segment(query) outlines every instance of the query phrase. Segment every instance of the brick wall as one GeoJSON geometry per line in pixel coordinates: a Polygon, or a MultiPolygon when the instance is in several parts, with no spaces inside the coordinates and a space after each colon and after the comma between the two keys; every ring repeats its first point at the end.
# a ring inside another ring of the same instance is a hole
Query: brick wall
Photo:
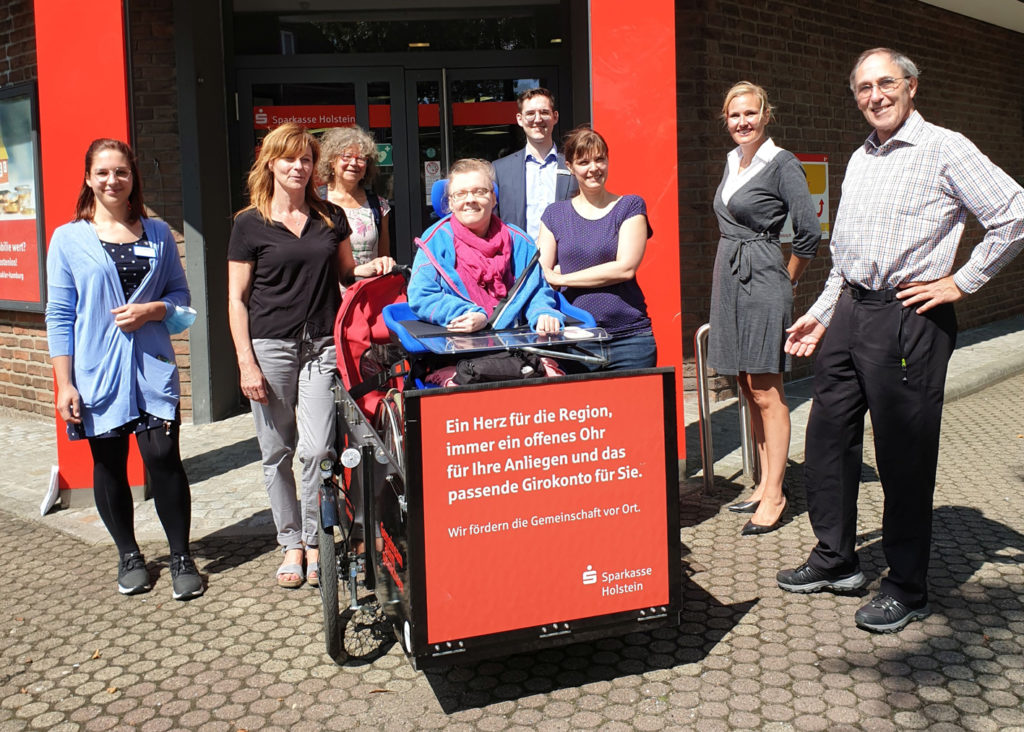
{"type": "Polygon", "coordinates": [[[33,8],[32,0],[9,0],[0,7],[0,83],[0,87],[11,84],[34,80],[36,75],[35,38],[33,8]]]}
{"type": "Polygon", "coordinates": [[[49,416],[53,414],[53,378],[48,356],[45,331],[42,314],[0,311],[0,407],[7,407],[26,412],[49,416]]]}
{"type": "MultiPolygon", "coordinates": [[[[151,216],[165,220],[171,226],[183,255],[182,216],[182,195],[177,124],[172,1],[168,0],[133,0],[128,4],[132,44],[131,58],[135,139],[146,203],[151,216]]],[[[53,414],[53,384],[42,314],[0,311],[0,406],[49,416],[53,414]]],[[[0,7],[0,86],[36,79],[35,32],[32,0],[14,0],[0,7]]],[[[183,419],[191,421],[191,384],[189,364],[189,343],[187,334],[173,337],[181,378],[183,419]]]]}
{"type": "MultiPolygon", "coordinates": [[[[719,231],[710,204],[721,177],[725,154],[733,145],[718,116],[725,91],[738,80],[748,79],[765,87],[778,115],[769,131],[777,143],[793,152],[822,153],[829,155],[830,212],[834,222],[842,178],[852,151],[871,132],[848,90],[848,76],[855,58],[865,49],[885,44],[903,51],[922,68],[916,107],[928,121],[965,133],[989,157],[1013,176],[1024,176],[1024,148],[1021,144],[1024,91],[1019,79],[1019,59],[1024,51],[1024,36],[912,0],[861,0],[855,3],[821,3],[814,0],[766,0],[756,3],[720,0],[678,0],[677,6],[680,192],[684,334],[688,357],[692,357],[692,334],[708,318],[711,275],[719,231]]],[[[956,306],[962,329],[1024,312],[1024,257],[1019,257],[983,289],[956,306]]],[[[818,257],[801,280],[794,305],[795,315],[803,314],[820,292],[831,262],[824,242],[818,257]]],[[[962,264],[983,232],[973,218],[964,233],[956,266],[962,264]]],[[[810,362],[802,359],[791,374],[794,378],[810,374],[810,362]]]]}

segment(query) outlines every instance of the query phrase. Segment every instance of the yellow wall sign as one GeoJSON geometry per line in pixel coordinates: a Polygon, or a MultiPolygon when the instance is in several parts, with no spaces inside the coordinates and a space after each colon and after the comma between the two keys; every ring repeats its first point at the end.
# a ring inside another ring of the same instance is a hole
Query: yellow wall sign
{"type": "MultiPolygon", "coordinates": [[[[806,173],[809,191],[821,228],[821,239],[828,239],[830,235],[828,171],[828,156],[821,154],[805,154],[797,153],[796,156],[800,161],[806,173]]],[[[791,220],[787,218],[780,235],[781,242],[791,243],[793,238],[793,232],[791,220]]]]}

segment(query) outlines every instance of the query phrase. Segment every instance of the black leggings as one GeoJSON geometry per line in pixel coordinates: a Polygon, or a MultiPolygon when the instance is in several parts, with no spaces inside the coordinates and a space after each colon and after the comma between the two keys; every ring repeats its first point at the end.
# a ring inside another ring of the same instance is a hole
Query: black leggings
{"type": "MultiPolygon", "coordinates": [[[[169,436],[163,427],[148,430],[135,434],[152,491],[156,510],[167,537],[172,554],[188,554],[191,501],[189,485],[179,453],[179,425],[172,423],[169,436]]],[[[134,506],[127,475],[127,462],[129,447],[129,435],[114,437],[88,439],[94,463],[93,477],[95,502],[100,516],[114,540],[120,554],[139,551],[134,532],[134,506]]]]}

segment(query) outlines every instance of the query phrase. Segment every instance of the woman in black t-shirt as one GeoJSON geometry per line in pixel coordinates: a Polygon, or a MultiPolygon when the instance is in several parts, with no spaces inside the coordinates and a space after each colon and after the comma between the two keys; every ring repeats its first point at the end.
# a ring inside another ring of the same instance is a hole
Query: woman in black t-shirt
{"type": "Polygon", "coordinates": [[[317,520],[318,464],[333,449],[335,438],[334,402],[330,389],[337,365],[332,336],[333,322],[340,303],[339,283],[360,276],[371,276],[389,271],[395,262],[385,256],[357,266],[352,259],[347,218],[339,208],[318,198],[311,178],[320,153],[316,139],[297,124],[287,123],[275,129],[265,139],[247,178],[251,204],[236,215],[228,252],[229,321],[238,361],[242,394],[250,400],[263,462],[263,471],[279,541],[286,555],[276,577],[280,587],[298,588],[305,578],[312,586],[319,583],[317,520]],[[302,464],[301,500],[297,500],[292,464],[296,451],[302,464]]]}

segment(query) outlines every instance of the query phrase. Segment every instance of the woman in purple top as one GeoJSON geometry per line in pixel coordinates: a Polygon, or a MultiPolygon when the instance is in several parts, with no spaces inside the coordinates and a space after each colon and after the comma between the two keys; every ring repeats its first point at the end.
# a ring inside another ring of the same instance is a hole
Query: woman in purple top
{"type": "Polygon", "coordinates": [[[657,362],[657,349],[644,297],[635,277],[652,231],[648,223],[645,202],[640,196],[612,194],[605,186],[608,170],[608,148],[604,138],[588,127],[578,127],[567,136],[564,146],[566,162],[579,184],[579,193],[569,200],[552,203],[543,214],[537,242],[541,253],[540,261],[547,281],[554,287],[562,288],[569,302],[590,312],[612,338],[604,344],[608,363],[606,369],[652,368],[657,362]]]}

